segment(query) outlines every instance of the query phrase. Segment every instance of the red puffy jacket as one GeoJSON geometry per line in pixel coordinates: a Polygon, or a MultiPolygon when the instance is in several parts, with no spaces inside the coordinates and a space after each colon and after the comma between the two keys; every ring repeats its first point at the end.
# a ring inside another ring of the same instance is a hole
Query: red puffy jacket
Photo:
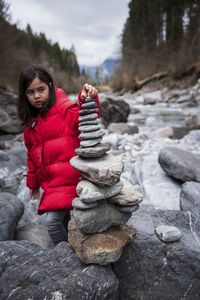
{"type": "MultiPolygon", "coordinates": [[[[55,88],[56,92],[56,101],[46,114],[44,118],[40,116],[37,117],[37,123],[34,128],[24,127],[24,141],[27,148],[27,162],[28,166],[27,179],[27,186],[32,189],[41,187],[44,190],[38,208],[38,214],[42,214],[46,211],[65,209],[73,209],[72,204],[72,200],[77,196],[76,191],[76,187],[80,179],[81,174],[79,170],[72,168],[69,161],[75,154],[74,150],[79,147],[80,143],[78,127],[78,121],[80,106],[69,100],[62,89],[55,88]]],[[[79,92],[79,104],[84,103],[79,92]]],[[[96,94],[97,107],[100,109],[98,97],[96,94]]],[[[34,120],[34,116],[31,120],[31,124],[34,120]]],[[[98,114],[100,117],[100,110],[98,114]]]]}

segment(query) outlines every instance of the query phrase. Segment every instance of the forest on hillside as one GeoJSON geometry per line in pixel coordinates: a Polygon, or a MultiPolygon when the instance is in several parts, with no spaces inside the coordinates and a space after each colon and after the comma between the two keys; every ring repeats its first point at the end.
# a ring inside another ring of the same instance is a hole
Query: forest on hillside
{"type": "Polygon", "coordinates": [[[48,40],[44,33],[37,34],[33,32],[30,25],[28,25],[25,31],[19,29],[16,24],[10,24],[11,17],[9,11],[9,6],[4,0],[0,0],[0,66],[0,86],[4,86],[11,90],[17,92],[19,75],[25,67],[36,64],[44,67],[52,74],[57,85],[65,89],[66,92],[76,92],[80,90],[83,83],[87,79],[85,74],[80,74],[77,59],[73,47],[69,50],[65,49],[61,49],[58,43],[52,43],[51,40],[48,40]]]}
{"type": "Polygon", "coordinates": [[[113,87],[117,90],[124,88],[133,89],[137,80],[140,80],[159,72],[168,74],[173,78],[177,78],[188,69],[195,65],[199,65],[200,59],[200,0],[131,0],[129,4],[129,15],[124,27],[122,35],[122,62],[120,67],[116,72],[112,80],[113,87]]]}

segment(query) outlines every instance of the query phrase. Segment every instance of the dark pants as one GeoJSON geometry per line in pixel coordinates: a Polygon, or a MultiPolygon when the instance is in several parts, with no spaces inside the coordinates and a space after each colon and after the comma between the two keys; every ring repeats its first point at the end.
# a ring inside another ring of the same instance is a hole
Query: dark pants
{"type": "Polygon", "coordinates": [[[70,211],[64,210],[59,210],[55,211],[48,211],[46,214],[46,225],[48,229],[49,234],[51,237],[53,241],[54,245],[56,245],[61,242],[63,241],[67,242],[68,240],[68,231],[67,229],[68,223],[70,219],[70,211]]]}

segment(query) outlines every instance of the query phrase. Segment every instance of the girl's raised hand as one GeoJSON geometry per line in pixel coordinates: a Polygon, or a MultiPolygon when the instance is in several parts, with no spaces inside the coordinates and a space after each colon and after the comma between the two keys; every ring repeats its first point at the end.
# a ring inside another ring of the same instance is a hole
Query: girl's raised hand
{"type": "Polygon", "coordinates": [[[86,83],[85,83],[82,90],[81,95],[81,96],[84,100],[88,95],[91,99],[95,98],[96,94],[97,94],[97,90],[93,86],[86,83]]]}
{"type": "Polygon", "coordinates": [[[35,200],[35,199],[39,198],[40,194],[39,188],[35,189],[29,189],[30,198],[35,200]]]}

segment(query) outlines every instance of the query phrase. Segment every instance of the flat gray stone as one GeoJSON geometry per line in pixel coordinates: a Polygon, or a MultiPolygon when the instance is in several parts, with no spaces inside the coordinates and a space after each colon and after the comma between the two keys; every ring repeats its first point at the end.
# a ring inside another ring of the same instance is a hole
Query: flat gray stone
{"type": "Polygon", "coordinates": [[[92,113],[92,114],[81,116],[78,118],[79,122],[87,121],[97,119],[98,118],[98,114],[96,113],[92,113]]]}
{"type": "Polygon", "coordinates": [[[101,129],[99,130],[98,130],[90,132],[85,132],[87,133],[82,132],[79,136],[79,139],[86,140],[90,139],[94,139],[102,137],[105,133],[105,130],[101,129]]]}
{"type": "Polygon", "coordinates": [[[180,204],[181,210],[185,211],[189,211],[196,215],[197,213],[199,216],[200,212],[200,183],[198,182],[187,182],[183,184],[182,187],[180,194],[180,204]]]}
{"type": "Polygon", "coordinates": [[[157,227],[156,227],[155,231],[160,239],[161,240],[165,242],[171,242],[178,241],[181,237],[181,233],[178,228],[177,228],[173,226],[161,225],[157,227]]]}
{"type": "Polygon", "coordinates": [[[86,121],[83,121],[79,122],[80,127],[81,126],[88,125],[95,125],[100,123],[100,119],[98,118],[95,119],[86,121]]]}
{"type": "Polygon", "coordinates": [[[130,205],[130,206],[135,205],[142,202],[143,198],[141,194],[142,193],[139,193],[135,186],[131,187],[125,187],[116,195],[109,198],[108,201],[114,204],[118,204],[127,206],[130,205]]]}
{"type": "Polygon", "coordinates": [[[113,156],[112,154],[108,153],[102,157],[97,160],[92,158],[86,159],[81,158],[77,156],[73,157],[70,161],[71,165],[76,169],[80,170],[85,178],[94,183],[100,186],[112,186],[119,182],[120,180],[120,176],[123,170],[123,163],[121,157],[122,156],[113,156]]]}
{"type": "Polygon", "coordinates": [[[93,108],[95,109],[90,108],[92,109],[83,109],[79,111],[79,115],[82,115],[80,116],[85,115],[86,115],[98,112],[100,110],[97,108],[93,108]]]}
{"type": "Polygon", "coordinates": [[[102,138],[98,138],[98,139],[85,140],[80,142],[80,144],[81,146],[86,148],[87,147],[91,147],[96,145],[101,142],[102,138]]]}
{"type": "Polygon", "coordinates": [[[107,153],[109,151],[110,147],[111,146],[101,143],[101,144],[99,143],[93,147],[81,148],[82,147],[75,149],[75,151],[79,156],[87,158],[100,157],[107,153]]]}
{"type": "Polygon", "coordinates": [[[85,103],[81,105],[81,108],[84,109],[90,109],[98,107],[97,106],[97,105],[96,101],[92,101],[85,103]]]}
{"type": "Polygon", "coordinates": [[[83,210],[87,210],[92,208],[97,207],[98,203],[94,201],[90,203],[85,203],[81,201],[79,197],[78,197],[76,198],[72,201],[72,203],[73,207],[77,209],[83,210]]]}
{"type": "Polygon", "coordinates": [[[84,126],[79,126],[78,129],[79,131],[84,132],[89,132],[96,131],[100,129],[100,125],[82,125],[84,126]]]}
{"type": "Polygon", "coordinates": [[[121,212],[130,213],[132,213],[138,210],[139,209],[139,205],[137,204],[133,205],[126,205],[128,206],[122,205],[124,206],[119,205],[115,205],[116,209],[121,212]]]}
{"type": "Polygon", "coordinates": [[[109,203],[105,200],[103,200],[98,202],[98,206],[96,208],[88,210],[82,210],[74,209],[73,211],[73,215],[77,226],[78,226],[79,230],[83,232],[84,233],[91,233],[102,232],[109,228],[113,226],[124,224],[126,223],[131,216],[131,213],[123,213],[118,211],[115,207],[115,206],[109,203]]]}
{"type": "Polygon", "coordinates": [[[117,194],[121,191],[123,187],[123,183],[121,182],[119,182],[113,186],[105,187],[100,187],[87,180],[82,180],[84,181],[79,182],[76,189],[77,193],[79,196],[81,201],[82,201],[85,203],[92,203],[92,202],[108,198],[117,194]]]}

